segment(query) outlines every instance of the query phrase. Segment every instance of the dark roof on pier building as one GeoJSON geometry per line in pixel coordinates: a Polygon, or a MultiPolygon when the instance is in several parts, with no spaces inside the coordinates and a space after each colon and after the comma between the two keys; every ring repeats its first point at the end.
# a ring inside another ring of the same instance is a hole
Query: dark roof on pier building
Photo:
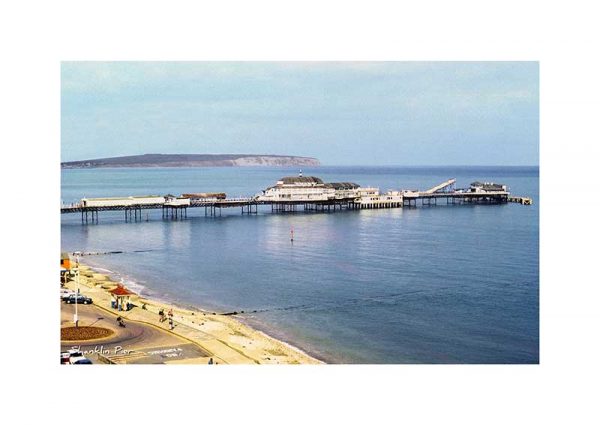
{"type": "Polygon", "coordinates": [[[482,189],[486,191],[502,191],[504,188],[502,184],[492,183],[487,183],[489,182],[484,183],[477,181],[472,183],[471,182],[471,187],[481,188],[482,189]]]}
{"type": "Polygon", "coordinates": [[[284,177],[280,180],[285,184],[306,183],[324,184],[323,183],[323,182],[320,178],[311,176],[294,176],[290,177],[284,177]]]}
{"type": "Polygon", "coordinates": [[[345,190],[356,189],[360,187],[358,184],[350,182],[334,182],[332,183],[326,183],[325,186],[328,187],[332,188],[336,190],[345,190]]]}

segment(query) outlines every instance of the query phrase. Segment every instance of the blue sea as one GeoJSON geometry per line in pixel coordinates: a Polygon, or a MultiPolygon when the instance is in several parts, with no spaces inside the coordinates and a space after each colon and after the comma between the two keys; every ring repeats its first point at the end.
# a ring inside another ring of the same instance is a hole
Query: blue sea
{"type": "MultiPolygon", "coordinates": [[[[62,215],[62,250],[90,252],[124,251],[118,254],[83,257],[87,264],[106,272],[146,296],[218,312],[245,311],[238,317],[252,326],[289,343],[328,363],[437,363],[514,364],[539,363],[539,169],[535,167],[323,167],[302,169],[304,175],[315,175],[328,182],[345,181],[387,189],[426,189],[450,178],[457,178],[457,187],[468,187],[472,181],[491,181],[508,185],[512,194],[533,197],[534,205],[446,205],[445,201],[433,207],[325,212],[272,213],[270,207],[260,207],[257,215],[242,215],[240,208],[224,209],[221,217],[205,217],[204,208],[190,208],[186,219],[162,219],[160,210],[144,210],[141,222],[125,222],[124,212],[100,212],[98,224],[81,225],[81,214],[62,215]],[[294,243],[290,242],[290,228],[294,228],[294,243]]],[[[78,169],[62,170],[61,195],[64,204],[86,197],[175,194],[212,191],[226,192],[229,197],[254,195],[286,175],[298,175],[298,168],[233,167],[229,168],[78,169]]]]}

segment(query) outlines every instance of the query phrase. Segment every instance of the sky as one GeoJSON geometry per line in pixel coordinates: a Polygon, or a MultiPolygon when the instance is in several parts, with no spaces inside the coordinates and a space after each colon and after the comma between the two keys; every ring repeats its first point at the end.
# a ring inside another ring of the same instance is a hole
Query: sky
{"type": "Polygon", "coordinates": [[[231,153],[293,155],[315,157],[324,165],[539,165],[539,67],[537,62],[63,62],[61,66],[61,161],[69,161],[150,153],[231,153]]]}

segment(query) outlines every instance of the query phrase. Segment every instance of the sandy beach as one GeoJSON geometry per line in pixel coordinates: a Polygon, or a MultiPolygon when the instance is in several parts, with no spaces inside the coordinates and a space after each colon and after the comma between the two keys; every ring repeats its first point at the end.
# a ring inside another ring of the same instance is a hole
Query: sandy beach
{"type": "MultiPolygon", "coordinates": [[[[130,301],[135,306],[129,311],[117,311],[111,307],[112,295],[108,292],[117,287],[118,283],[111,280],[107,275],[99,273],[88,266],[80,264],[79,286],[81,293],[92,298],[95,306],[109,313],[123,317],[125,321],[149,325],[195,344],[205,352],[210,354],[218,364],[322,364],[323,362],[312,357],[298,349],[288,344],[271,337],[240,322],[233,317],[213,313],[201,310],[191,310],[136,295],[132,296],[130,301]],[[161,322],[159,312],[162,308],[165,314],[171,310],[173,314],[174,329],[171,330],[167,320],[161,322]]],[[[78,285],[75,279],[64,286],[75,291],[78,285]]],[[[179,363],[197,363],[191,359],[179,363]]],[[[203,358],[198,363],[206,363],[203,358]]]]}

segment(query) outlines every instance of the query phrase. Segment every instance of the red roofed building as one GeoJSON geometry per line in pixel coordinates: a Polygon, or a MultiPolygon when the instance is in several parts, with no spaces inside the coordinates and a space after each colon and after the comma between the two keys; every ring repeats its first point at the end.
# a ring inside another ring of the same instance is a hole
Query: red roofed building
{"type": "Polygon", "coordinates": [[[119,310],[119,311],[123,310],[127,311],[130,305],[129,301],[131,296],[136,294],[130,291],[122,285],[118,285],[115,289],[109,291],[114,299],[111,305],[114,308],[119,310]]]}

